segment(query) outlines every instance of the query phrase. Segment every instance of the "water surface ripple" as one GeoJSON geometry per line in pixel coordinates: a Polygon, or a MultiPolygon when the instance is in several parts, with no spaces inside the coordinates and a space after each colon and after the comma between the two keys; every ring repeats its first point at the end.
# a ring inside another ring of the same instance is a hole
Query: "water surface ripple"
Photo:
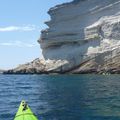
{"type": "Polygon", "coordinates": [[[21,100],[26,100],[32,109],[33,112],[38,116],[39,120],[120,120],[120,75],[111,75],[107,76],[101,75],[0,75],[0,120],[13,120],[21,100]]]}

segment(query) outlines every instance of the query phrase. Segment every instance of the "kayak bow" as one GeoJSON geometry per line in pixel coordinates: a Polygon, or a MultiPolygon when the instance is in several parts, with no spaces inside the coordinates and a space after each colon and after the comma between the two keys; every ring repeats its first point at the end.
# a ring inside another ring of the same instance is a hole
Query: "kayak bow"
{"type": "Polygon", "coordinates": [[[14,120],[39,120],[37,118],[31,110],[25,101],[22,101],[19,107],[18,112],[17,112],[15,117],[14,120]]]}

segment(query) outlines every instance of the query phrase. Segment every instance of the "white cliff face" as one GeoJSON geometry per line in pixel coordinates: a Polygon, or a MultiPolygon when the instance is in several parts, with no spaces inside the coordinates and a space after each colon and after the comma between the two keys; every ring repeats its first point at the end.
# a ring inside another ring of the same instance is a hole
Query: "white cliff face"
{"type": "MultiPolygon", "coordinates": [[[[66,66],[65,66],[64,70],[68,70],[83,63],[84,61],[88,60],[92,57],[99,56],[107,52],[109,53],[105,56],[104,54],[102,59],[111,58],[116,55],[118,51],[116,49],[120,50],[119,49],[120,45],[120,0],[74,0],[73,2],[60,5],[50,9],[48,13],[51,17],[50,21],[46,22],[49,28],[45,30],[43,30],[39,42],[41,46],[44,58],[47,62],[48,58],[50,60],[58,61],[59,60],[64,61],[68,61],[66,66]],[[112,54],[108,54],[111,52],[112,50],[112,54]]],[[[100,64],[99,61],[98,64],[100,64]]]]}

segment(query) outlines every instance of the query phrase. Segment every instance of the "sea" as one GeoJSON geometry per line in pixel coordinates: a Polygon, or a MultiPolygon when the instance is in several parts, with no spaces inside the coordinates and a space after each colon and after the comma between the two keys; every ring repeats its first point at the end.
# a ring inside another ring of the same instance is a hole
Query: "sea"
{"type": "Polygon", "coordinates": [[[28,104],[32,110],[35,115],[37,116],[38,120],[120,120],[120,75],[103,75],[85,74],[83,75],[0,75],[0,120],[14,120],[15,115],[18,109],[19,105],[22,100],[25,100],[28,104]]]}

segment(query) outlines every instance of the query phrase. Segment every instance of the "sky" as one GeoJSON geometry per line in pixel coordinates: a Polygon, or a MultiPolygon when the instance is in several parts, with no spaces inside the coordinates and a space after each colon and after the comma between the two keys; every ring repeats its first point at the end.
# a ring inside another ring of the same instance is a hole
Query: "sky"
{"type": "Polygon", "coordinates": [[[15,67],[19,65],[19,64],[23,64],[27,62],[29,62],[34,59],[42,56],[42,52],[41,51],[40,46],[37,42],[40,36],[40,32],[43,28],[44,29],[48,27],[44,24],[44,22],[49,20],[50,18],[46,11],[50,10],[48,9],[58,4],[64,3],[65,2],[69,2],[73,0],[1,0],[0,3],[0,69],[10,69],[15,67]]]}

